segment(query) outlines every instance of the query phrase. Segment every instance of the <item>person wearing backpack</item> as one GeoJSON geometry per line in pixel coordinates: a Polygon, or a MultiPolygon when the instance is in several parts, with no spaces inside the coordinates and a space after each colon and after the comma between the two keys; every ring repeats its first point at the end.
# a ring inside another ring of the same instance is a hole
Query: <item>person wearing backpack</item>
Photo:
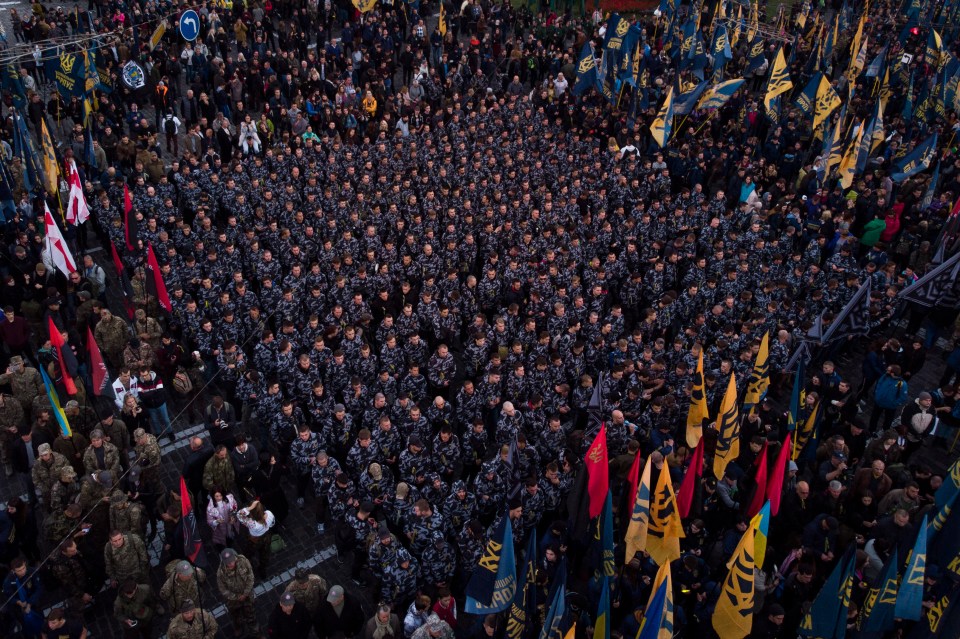
{"type": "Polygon", "coordinates": [[[901,375],[901,369],[899,365],[890,365],[883,376],[878,380],[874,393],[875,404],[870,421],[870,428],[871,432],[877,433],[877,426],[882,416],[884,430],[890,428],[897,411],[907,403],[909,395],[908,383],[901,375]]]}
{"type": "Polygon", "coordinates": [[[179,144],[178,137],[181,121],[175,116],[172,108],[168,108],[163,118],[162,125],[166,140],[166,149],[168,153],[173,153],[174,157],[179,156],[179,144]]]}

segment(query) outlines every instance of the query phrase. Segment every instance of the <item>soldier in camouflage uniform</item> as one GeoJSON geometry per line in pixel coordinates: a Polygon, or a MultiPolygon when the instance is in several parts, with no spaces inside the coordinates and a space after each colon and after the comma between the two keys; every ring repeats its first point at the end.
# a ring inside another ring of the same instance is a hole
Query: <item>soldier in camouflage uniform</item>
{"type": "Polygon", "coordinates": [[[156,604],[155,597],[150,586],[145,584],[138,584],[134,579],[128,579],[122,585],[114,603],[114,615],[119,621],[124,631],[124,639],[149,639],[153,635],[151,623],[154,617],[156,604]]]}
{"type": "Polygon", "coordinates": [[[130,331],[125,321],[119,317],[113,315],[109,310],[104,308],[101,312],[101,318],[96,327],[94,336],[103,353],[113,370],[118,370],[123,364],[123,352],[127,345],[130,337],[130,331]]]}
{"type": "Polygon", "coordinates": [[[159,474],[161,459],[161,451],[155,436],[146,432],[143,428],[139,428],[134,431],[134,448],[136,463],[141,467],[141,480],[148,485],[153,485],[160,480],[159,474]]]}
{"type": "Polygon", "coordinates": [[[404,605],[416,595],[419,570],[419,563],[403,546],[397,546],[397,562],[387,570],[384,577],[384,590],[390,593],[386,602],[404,605]]]}
{"type": "Polygon", "coordinates": [[[118,530],[124,533],[133,533],[142,539],[145,537],[147,517],[142,504],[130,501],[126,493],[118,491],[111,494],[110,507],[110,530],[118,530]]]}
{"type": "Polygon", "coordinates": [[[45,508],[49,511],[51,507],[51,491],[55,483],[58,483],[61,471],[69,467],[69,463],[65,457],[52,451],[50,444],[44,443],[38,447],[39,458],[31,470],[32,479],[37,491],[40,495],[45,508]]]}
{"type": "Polygon", "coordinates": [[[168,639],[213,639],[217,636],[218,626],[215,618],[210,612],[196,607],[192,599],[186,599],[179,607],[180,612],[170,622],[167,632],[168,639]]]}
{"type": "Polygon", "coordinates": [[[13,470],[10,459],[9,452],[13,443],[18,436],[18,430],[24,422],[24,410],[15,397],[7,394],[0,394],[0,460],[3,464],[7,477],[12,476],[13,470]]]}
{"type": "Polygon", "coordinates": [[[235,475],[233,465],[225,445],[221,445],[216,448],[214,455],[205,463],[202,482],[204,490],[211,494],[217,489],[229,493],[235,492],[235,475]]]}
{"type": "Polygon", "coordinates": [[[120,471],[120,455],[117,447],[105,440],[103,430],[96,428],[90,432],[90,445],[84,453],[83,460],[86,473],[91,474],[98,471],[109,470],[119,477],[120,471]]]}
{"type": "Polygon", "coordinates": [[[92,593],[98,592],[102,584],[94,581],[85,559],[79,552],[77,544],[72,538],[64,541],[50,563],[50,568],[67,597],[67,603],[72,612],[79,613],[95,599],[92,593]]]}
{"type": "Polygon", "coordinates": [[[167,579],[160,590],[159,596],[168,606],[172,610],[178,610],[186,600],[197,600],[199,596],[199,583],[206,581],[206,574],[204,570],[195,567],[185,560],[176,560],[169,563],[166,568],[167,579]]]}
{"type": "Polygon", "coordinates": [[[54,513],[61,512],[70,504],[74,503],[78,500],[81,488],[76,471],[68,464],[58,472],[57,480],[52,485],[50,491],[49,510],[54,513]]]}
{"type": "Polygon", "coordinates": [[[100,420],[95,411],[90,406],[82,405],[76,400],[69,400],[63,407],[64,412],[68,420],[72,431],[77,434],[81,434],[85,437],[90,437],[100,420]]]}
{"type": "Polygon", "coordinates": [[[433,531],[431,543],[425,548],[420,558],[419,580],[421,587],[431,590],[437,586],[450,584],[456,569],[456,553],[452,546],[439,531],[433,531]]]}
{"type": "Polygon", "coordinates": [[[18,401],[24,414],[29,414],[35,397],[45,396],[45,391],[41,376],[37,369],[24,364],[22,357],[15,356],[10,359],[9,366],[6,372],[0,376],[0,385],[9,384],[14,398],[18,401]]]}
{"type": "Polygon", "coordinates": [[[121,420],[114,417],[112,413],[105,415],[98,425],[98,428],[104,432],[104,441],[115,446],[118,452],[120,461],[121,468],[126,471],[129,467],[129,454],[131,443],[130,433],[125,423],[121,420]]]}
{"type": "Polygon", "coordinates": [[[397,563],[397,550],[399,543],[386,526],[381,526],[378,535],[377,541],[370,545],[368,552],[369,569],[381,581],[381,600],[390,602],[393,595],[393,584],[388,577],[388,573],[397,563]]]}
{"type": "Polygon", "coordinates": [[[101,471],[95,477],[91,475],[84,477],[81,483],[81,490],[79,498],[79,502],[88,521],[93,525],[92,530],[93,539],[100,543],[106,543],[109,530],[109,505],[110,495],[115,491],[114,476],[110,471],[101,471]]]}
{"type": "Polygon", "coordinates": [[[291,593],[297,602],[304,605],[311,617],[315,617],[321,603],[326,597],[329,589],[327,581],[323,578],[315,574],[309,573],[303,568],[298,568],[295,572],[295,577],[286,587],[284,592],[291,593]]]}
{"type": "Polygon", "coordinates": [[[111,587],[116,587],[128,579],[132,579],[140,583],[148,583],[148,574],[150,563],[148,554],[142,540],[136,535],[114,530],[110,534],[108,543],[104,546],[104,560],[107,576],[111,581],[111,587]]]}
{"type": "Polygon", "coordinates": [[[239,635],[241,631],[253,634],[258,632],[257,622],[253,604],[254,596],[253,590],[255,581],[254,571],[248,559],[231,548],[226,548],[220,554],[221,562],[217,572],[217,585],[224,598],[224,602],[231,617],[235,631],[239,635]]]}

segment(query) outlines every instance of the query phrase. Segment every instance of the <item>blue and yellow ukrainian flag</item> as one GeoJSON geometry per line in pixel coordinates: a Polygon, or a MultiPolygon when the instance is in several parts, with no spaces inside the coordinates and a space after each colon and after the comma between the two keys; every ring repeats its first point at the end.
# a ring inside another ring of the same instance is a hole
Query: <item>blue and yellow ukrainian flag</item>
{"type": "Polygon", "coordinates": [[[57,393],[51,381],[43,367],[39,367],[48,398],[50,402],[55,418],[58,423],[62,434],[67,437],[73,436],[69,423],[60,403],[57,393]]]}

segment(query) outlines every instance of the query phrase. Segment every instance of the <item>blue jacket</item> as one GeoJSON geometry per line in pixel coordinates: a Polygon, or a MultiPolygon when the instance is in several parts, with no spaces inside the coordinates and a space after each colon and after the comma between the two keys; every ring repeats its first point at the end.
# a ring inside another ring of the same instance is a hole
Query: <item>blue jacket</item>
{"type": "Polygon", "coordinates": [[[885,374],[878,380],[874,395],[877,407],[887,409],[895,409],[904,405],[908,400],[909,391],[907,381],[901,378],[895,378],[888,374],[885,374]]]}

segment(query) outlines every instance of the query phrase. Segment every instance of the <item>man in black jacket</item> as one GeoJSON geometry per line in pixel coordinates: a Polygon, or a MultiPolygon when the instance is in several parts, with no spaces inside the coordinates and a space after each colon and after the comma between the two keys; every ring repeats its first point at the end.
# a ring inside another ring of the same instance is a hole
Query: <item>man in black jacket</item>
{"type": "Polygon", "coordinates": [[[282,595],[278,604],[271,614],[268,627],[268,636],[273,637],[282,637],[286,639],[307,639],[311,628],[311,621],[310,616],[304,605],[296,601],[291,593],[287,592],[282,595]]]}
{"type": "Polygon", "coordinates": [[[355,636],[361,629],[365,622],[364,616],[360,605],[352,596],[348,595],[340,585],[335,585],[330,588],[325,601],[321,603],[315,622],[315,633],[319,639],[342,639],[355,636]]]}

